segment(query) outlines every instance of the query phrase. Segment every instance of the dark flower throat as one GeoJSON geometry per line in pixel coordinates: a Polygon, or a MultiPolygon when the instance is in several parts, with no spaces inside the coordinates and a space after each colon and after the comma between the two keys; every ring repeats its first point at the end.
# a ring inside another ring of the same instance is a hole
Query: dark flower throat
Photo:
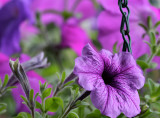
{"type": "Polygon", "coordinates": [[[102,78],[103,78],[105,84],[107,85],[111,85],[111,84],[113,80],[113,75],[107,71],[105,69],[102,74],[102,78]]]}

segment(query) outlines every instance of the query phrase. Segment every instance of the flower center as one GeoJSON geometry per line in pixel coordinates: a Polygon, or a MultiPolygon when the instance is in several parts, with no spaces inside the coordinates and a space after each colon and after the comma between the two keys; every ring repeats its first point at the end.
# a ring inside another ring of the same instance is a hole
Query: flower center
{"type": "Polygon", "coordinates": [[[104,82],[106,85],[110,85],[112,83],[113,79],[113,75],[107,71],[105,69],[102,74],[102,79],[103,77],[104,82]]]}

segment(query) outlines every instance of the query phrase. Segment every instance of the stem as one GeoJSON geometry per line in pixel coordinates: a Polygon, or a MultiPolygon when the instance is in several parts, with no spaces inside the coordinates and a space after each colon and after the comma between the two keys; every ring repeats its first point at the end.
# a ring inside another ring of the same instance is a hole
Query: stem
{"type": "Polygon", "coordinates": [[[69,106],[62,116],[59,118],[65,118],[72,109],[72,106],[69,106]]]}
{"type": "Polygon", "coordinates": [[[147,63],[150,63],[155,55],[155,54],[152,53],[148,60],[147,59],[147,63]]]}
{"type": "Polygon", "coordinates": [[[81,101],[85,99],[87,96],[88,98],[88,94],[89,96],[91,92],[89,91],[84,91],[78,98],[74,100],[70,103],[69,104],[65,110],[65,112],[58,118],[65,118],[72,109],[76,108],[75,103],[76,105],[76,102],[80,100],[81,101]]]}
{"type": "Polygon", "coordinates": [[[53,94],[53,96],[56,96],[58,92],[60,92],[65,86],[64,85],[68,82],[76,78],[77,77],[72,71],[71,74],[67,77],[63,83],[59,83],[56,88],[53,94]]]}
{"type": "Polygon", "coordinates": [[[59,83],[56,88],[53,94],[53,96],[56,96],[57,94],[60,90],[60,88],[58,88],[62,85],[59,83]]]}
{"type": "Polygon", "coordinates": [[[31,112],[32,118],[34,118],[34,108],[31,108],[31,112]]]}

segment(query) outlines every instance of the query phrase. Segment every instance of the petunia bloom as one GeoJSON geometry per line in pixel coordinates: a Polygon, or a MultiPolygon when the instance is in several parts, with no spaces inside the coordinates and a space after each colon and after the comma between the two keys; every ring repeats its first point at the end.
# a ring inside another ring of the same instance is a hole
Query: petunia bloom
{"type": "Polygon", "coordinates": [[[77,25],[68,24],[64,24],[61,29],[63,31],[61,32],[62,40],[60,45],[63,49],[64,48],[68,47],[72,49],[76,52],[77,55],[81,55],[81,52],[83,48],[87,43],[92,42],[89,39],[89,38],[84,30],[77,25]]]}
{"type": "Polygon", "coordinates": [[[21,24],[24,20],[31,19],[30,11],[29,11],[28,7],[29,3],[25,1],[21,0],[12,0],[4,4],[0,9],[0,17],[1,15],[0,22],[0,51],[8,55],[11,55],[15,53],[20,52],[20,35],[19,28],[21,24]]]}
{"type": "MultiPolygon", "coordinates": [[[[12,94],[14,99],[16,103],[16,112],[29,112],[29,111],[28,107],[24,104],[22,103],[23,101],[21,97],[19,96],[21,95],[25,96],[24,92],[20,84],[16,84],[16,86],[17,88],[12,89],[12,94]]],[[[43,78],[35,72],[34,71],[30,71],[28,72],[27,73],[27,74],[31,88],[34,89],[34,95],[38,92],[40,92],[39,84],[39,80],[41,83],[45,83],[46,82],[44,78],[43,78]]],[[[10,75],[11,74],[11,70],[9,66],[9,56],[8,58],[5,54],[1,53],[0,54],[0,68],[1,66],[0,70],[0,74],[1,78],[4,78],[5,73],[6,74],[10,75]]],[[[24,54],[22,54],[20,58],[19,57],[20,62],[27,62],[25,61],[29,60],[29,56],[28,56],[24,54]]],[[[39,96],[36,100],[40,102],[41,102],[41,100],[39,96]]],[[[53,88],[51,87],[53,86],[49,85],[50,88],[53,88]]]]}
{"type": "Polygon", "coordinates": [[[90,97],[92,102],[94,106],[100,110],[102,114],[108,116],[112,118],[116,118],[121,112],[125,114],[127,117],[131,117],[135,116],[140,113],[140,101],[139,96],[137,90],[143,87],[145,80],[141,70],[137,66],[135,61],[132,55],[128,52],[121,52],[117,54],[113,54],[107,50],[103,49],[99,52],[96,52],[89,44],[84,47],[84,48],[82,52],[82,56],[77,58],[75,61],[74,73],[79,76],[79,83],[82,87],[88,91],[91,91],[90,97]]]}
{"type": "Polygon", "coordinates": [[[90,0],[79,0],[81,1],[73,0],[44,0],[38,1],[40,0],[34,0],[32,3],[32,9],[34,12],[38,12],[43,13],[46,11],[51,10],[56,11],[52,13],[48,13],[42,14],[42,22],[46,24],[52,22],[59,26],[63,25],[66,19],[64,18],[73,18],[79,21],[81,21],[94,16],[96,10],[92,1],[90,0]]]}
{"type": "MultiPolygon", "coordinates": [[[[148,45],[145,42],[144,44],[144,40],[149,40],[149,37],[142,38],[142,36],[145,32],[144,29],[138,24],[141,23],[147,25],[147,19],[149,15],[152,18],[153,24],[158,21],[159,17],[153,10],[153,7],[150,5],[148,0],[130,0],[128,1],[128,5],[129,7],[131,12],[129,20],[130,26],[130,34],[132,41],[132,45],[133,55],[136,59],[137,58],[143,55],[143,54],[150,53],[150,49],[148,45]]],[[[123,43],[122,36],[120,32],[120,28],[122,15],[119,9],[118,2],[119,1],[113,0],[98,0],[99,2],[105,9],[106,10],[102,11],[98,17],[98,23],[97,21],[99,35],[98,38],[98,39],[102,45],[102,47],[108,50],[112,51],[113,47],[113,46],[116,42],[118,43],[118,47],[122,47],[123,43]]],[[[159,58],[157,56],[156,58],[156,62],[159,62],[159,58]]]]}
{"type": "MultiPolygon", "coordinates": [[[[40,0],[34,0],[32,3],[31,8],[34,13],[39,12],[41,13],[41,19],[42,23],[46,25],[46,24],[53,23],[60,28],[61,34],[61,43],[59,47],[62,48],[70,48],[74,51],[79,55],[82,50],[82,49],[87,43],[91,42],[85,31],[81,26],[80,28],[81,23],[85,20],[94,17],[95,13],[96,13],[96,9],[94,6],[93,2],[90,0],[79,0],[81,1],[75,0],[44,0],[38,1],[40,0]],[[45,12],[48,11],[52,11],[52,13],[50,12],[45,12]]],[[[23,28],[27,30],[30,30],[30,32],[33,32],[33,30],[31,30],[31,27],[25,27],[25,25],[22,29],[23,32],[23,30],[23,28]]],[[[24,35],[25,35],[24,33],[22,32],[24,35]]],[[[27,35],[28,34],[30,33],[25,34],[27,35]]]]}

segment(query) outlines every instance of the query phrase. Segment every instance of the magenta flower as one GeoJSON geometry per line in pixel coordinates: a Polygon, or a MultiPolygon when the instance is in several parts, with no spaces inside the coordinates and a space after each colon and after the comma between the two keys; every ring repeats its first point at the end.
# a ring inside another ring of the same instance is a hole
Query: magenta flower
{"type": "MultiPolygon", "coordinates": [[[[18,87],[13,89],[12,90],[12,94],[14,99],[16,103],[16,112],[29,112],[29,110],[26,105],[22,103],[23,101],[21,97],[19,96],[21,95],[25,96],[25,94],[20,84],[15,85],[18,87]]],[[[40,92],[39,87],[39,82],[40,80],[42,84],[43,83],[45,82],[45,79],[44,79],[39,75],[35,72],[33,71],[29,71],[31,72],[27,72],[27,74],[31,88],[34,89],[34,95],[38,92],[40,92]]],[[[9,74],[9,75],[11,74],[11,70],[9,66],[9,57],[8,57],[2,53],[0,53],[0,74],[1,78],[5,78],[4,77],[5,74],[9,74]]],[[[30,59],[29,58],[27,55],[22,54],[20,58],[20,62],[24,62],[30,59]]],[[[39,96],[36,100],[40,102],[41,102],[40,98],[39,96]]],[[[53,88],[51,87],[53,86],[49,85],[50,88],[53,88]]]]}
{"type": "Polygon", "coordinates": [[[104,49],[103,48],[100,52],[96,52],[90,45],[86,45],[83,49],[82,54],[82,56],[77,58],[75,61],[75,65],[74,72],[79,78],[79,83],[82,87],[88,91],[91,91],[90,97],[92,102],[94,106],[100,110],[102,114],[108,116],[112,118],[116,118],[121,112],[125,114],[127,117],[131,117],[135,116],[140,113],[140,101],[139,96],[137,90],[143,87],[145,80],[141,70],[137,67],[136,63],[132,55],[128,52],[122,52],[114,55],[110,52],[104,49]]]}
{"type": "MultiPolygon", "coordinates": [[[[146,26],[147,22],[147,17],[150,16],[152,17],[153,23],[157,22],[158,18],[158,16],[154,13],[152,8],[148,1],[149,0],[129,0],[128,2],[131,13],[130,18],[130,33],[132,41],[132,45],[133,55],[136,59],[144,54],[151,52],[150,51],[149,47],[145,42],[144,44],[144,40],[149,40],[149,37],[146,36],[143,40],[142,36],[145,32],[143,28],[140,25],[139,27],[139,23],[145,24],[146,26]]],[[[99,0],[99,2],[105,9],[105,11],[102,11],[99,16],[98,19],[98,20],[99,40],[103,48],[107,49],[111,51],[112,51],[113,46],[117,41],[118,43],[118,48],[119,46],[121,47],[123,46],[123,42],[122,37],[120,32],[121,18],[122,16],[118,6],[118,1],[114,0],[99,0]]],[[[160,60],[158,57],[156,58],[159,60],[160,60]]],[[[156,61],[159,62],[160,62],[160,61],[156,61]]]]}
{"type": "Polygon", "coordinates": [[[40,0],[34,0],[32,4],[32,10],[35,12],[40,11],[38,12],[42,12],[41,13],[47,10],[52,10],[56,11],[54,15],[54,13],[47,13],[42,15],[42,22],[46,24],[52,22],[53,22],[57,25],[64,25],[62,24],[66,21],[65,20],[63,16],[64,15],[63,12],[70,16],[71,14],[71,18],[75,18],[79,21],[85,20],[87,18],[93,17],[96,11],[93,3],[91,0],[79,0],[81,1],[73,0],[44,0],[38,1],[40,0]]]}
{"type": "Polygon", "coordinates": [[[77,53],[75,54],[81,55],[81,52],[84,46],[89,42],[90,42],[89,38],[84,30],[77,25],[64,24],[61,29],[62,29],[61,36],[62,36],[61,47],[64,48],[68,47],[72,49],[77,53]]]}
{"type": "MultiPolygon", "coordinates": [[[[36,13],[37,11],[43,14],[41,16],[42,20],[41,18],[43,24],[53,23],[60,28],[61,32],[61,41],[60,48],[68,48],[66,47],[73,49],[79,56],[82,50],[82,49],[86,44],[91,42],[85,31],[80,27],[80,23],[84,22],[83,21],[92,17],[94,17],[96,10],[92,1],[90,0],[79,0],[81,1],[73,0],[44,0],[38,1],[40,0],[34,0],[31,5],[32,11],[36,13]],[[55,13],[46,13],[44,14],[42,13],[46,11],[49,10],[55,11],[55,13]]],[[[24,26],[23,28],[24,28],[26,34],[24,34],[24,37],[28,37],[26,36],[28,34],[32,34],[30,33],[26,33],[26,30],[32,32],[36,32],[34,28],[24,26]]],[[[22,28],[22,32],[23,34],[23,30],[22,28]]]]}
{"type": "Polygon", "coordinates": [[[14,54],[15,53],[20,52],[20,44],[19,46],[20,40],[20,35],[19,28],[22,22],[26,20],[27,19],[31,19],[30,12],[28,8],[29,3],[25,1],[21,0],[12,0],[10,1],[0,8],[0,17],[1,15],[0,22],[0,51],[8,55],[14,54]]]}

